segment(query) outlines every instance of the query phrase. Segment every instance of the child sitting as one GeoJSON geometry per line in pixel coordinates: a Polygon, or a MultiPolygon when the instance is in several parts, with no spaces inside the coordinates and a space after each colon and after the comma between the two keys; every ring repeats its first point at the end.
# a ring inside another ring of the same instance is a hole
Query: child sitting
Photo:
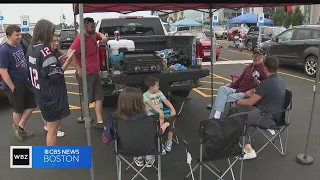
{"type": "MultiPolygon", "coordinates": [[[[143,95],[146,111],[148,115],[154,115],[155,111],[160,114],[160,123],[164,122],[165,115],[164,112],[165,110],[163,106],[163,102],[170,110],[171,111],[169,116],[175,116],[176,112],[173,106],[170,102],[159,89],[159,79],[154,77],[149,77],[145,79],[145,85],[146,85],[148,89],[143,95]]],[[[171,152],[172,146],[173,133],[169,131],[168,136],[168,140],[165,142],[164,147],[162,154],[163,155],[167,154],[165,153],[167,152],[171,152]]]]}
{"type": "MultiPolygon", "coordinates": [[[[120,93],[118,101],[117,110],[115,114],[110,115],[107,121],[102,134],[102,138],[105,143],[108,144],[113,140],[112,125],[112,119],[115,115],[116,116],[124,120],[132,120],[141,119],[147,117],[147,113],[146,113],[143,101],[143,97],[142,93],[139,89],[131,87],[125,87],[121,93],[120,93]]],[[[155,157],[154,159],[152,155],[148,155],[145,157],[136,157],[134,158],[136,165],[140,167],[144,166],[145,162],[150,162],[145,166],[148,167],[152,167],[152,166],[155,161],[155,157]]],[[[170,124],[171,123],[165,122],[167,123],[161,123],[160,130],[159,134],[163,134],[163,133],[170,124]]],[[[143,141],[143,139],[140,140],[143,141]]]]}

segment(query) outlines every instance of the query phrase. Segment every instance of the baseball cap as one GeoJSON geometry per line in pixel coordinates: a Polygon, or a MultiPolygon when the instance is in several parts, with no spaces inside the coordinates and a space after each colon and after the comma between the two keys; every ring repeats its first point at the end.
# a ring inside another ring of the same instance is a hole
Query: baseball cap
{"type": "Polygon", "coordinates": [[[263,53],[261,49],[257,48],[256,47],[253,51],[253,54],[258,54],[263,55],[263,53]]]}

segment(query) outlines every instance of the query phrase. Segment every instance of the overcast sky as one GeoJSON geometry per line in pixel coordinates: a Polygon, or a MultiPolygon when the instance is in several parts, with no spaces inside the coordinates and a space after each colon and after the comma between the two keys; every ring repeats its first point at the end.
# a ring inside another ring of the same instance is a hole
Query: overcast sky
{"type": "MultiPolygon", "coordinates": [[[[73,23],[73,15],[72,4],[51,4],[47,3],[39,4],[30,3],[26,4],[0,4],[1,15],[5,17],[3,23],[8,24],[20,24],[20,16],[24,15],[28,15],[31,23],[35,23],[39,20],[43,18],[51,21],[56,24],[60,24],[60,17],[63,11],[66,17],[66,23],[69,24],[73,23]]],[[[85,14],[84,13],[84,17],[92,17],[96,21],[101,18],[113,16],[117,16],[119,13],[95,13],[87,14],[89,13],[85,14]]],[[[131,15],[150,15],[150,11],[146,12],[139,12],[131,15]]],[[[79,16],[78,14],[77,21],[78,21],[79,16]]]]}

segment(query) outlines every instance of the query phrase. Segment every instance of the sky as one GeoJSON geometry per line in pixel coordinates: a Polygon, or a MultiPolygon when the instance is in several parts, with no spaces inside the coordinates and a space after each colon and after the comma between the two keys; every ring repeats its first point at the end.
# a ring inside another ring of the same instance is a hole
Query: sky
{"type": "MultiPolygon", "coordinates": [[[[0,4],[0,14],[5,17],[3,23],[8,24],[20,24],[20,16],[25,15],[29,16],[30,23],[35,23],[41,19],[45,19],[49,20],[55,24],[60,24],[60,17],[63,12],[66,17],[66,23],[69,24],[73,23],[73,15],[72,4],[56,4],[44,3],[42,4],[28,3],[25,4],[0,4]]],[[[96,21],[102,18],[115,16],[119,16],[118,13],[90,13],[84,14],[84,17],[92,17],[96,21]]],[[[138,12],[130,15],[150,15],[150,11],[145,12],[138,12]]],[[[79,21],[79,14],[77,17],[77,21],[79,21]]]]}

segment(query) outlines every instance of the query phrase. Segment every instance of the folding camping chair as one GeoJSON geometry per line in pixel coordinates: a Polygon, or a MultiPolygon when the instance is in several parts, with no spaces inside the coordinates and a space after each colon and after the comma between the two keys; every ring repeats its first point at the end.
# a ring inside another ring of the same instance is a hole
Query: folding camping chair
{"type": "MultiPolygon", "coordinates": [[[[179,103],[179,102],[181,103],[180,107],[177,113],[174,117],[170,117],[171,115],[171,110],[168,108],[164,108],[164,114],[167,121],[169,121],[172,126],[172,128],[175,128],[175,124],[178,119],[179,119],[184,106],[187,101],[191,100],[191,98],[187,98],[173,95],[172,94],[168,97],[170,98],[170,102],[174,105],[180,104],[179,103]]],[[[179,145],[180,143],[177,135],[175,135],[174,139],[173,137],[173,142],[174,142],[179,145]]],[[[149,110],[155,114],[158,114],[155,110],[151,109],[153,110],[149,110]]]]}
{"type": "Polygon", "coordinates": [[[200,171],[199,176],[199,180],[202,180],[202,170],[203,166],[205,167],[217,177],[221,179],[230,171],[233,178],[235,180],[235,177],[233,171],[233,167],[238,160],[241,160],[240,175],[240,180],[242,180],[243,165],[243,161],[244,149],[243,150],[245,140],[244,136],[246,135],[246,122],[248,117],[246,113],[237,113],[239,114],[234,114],[218,121],[206,120],[201,122],[200,127],[200,156],[198,161],[196,165],[192,168],[191,166],[192,156],[196,156],[196,154],[190,151],[190,150],[186,145],[187,158],[187,162],[190,169],[190,173],[184,178],[187,179],[191,175],[193,180],[195,179],[193,174],[195,170],[199,167],[200,171]],[[221,160],[219,159],[226,159],[227,157],[229,166],[223,173],[209,161],[221,160]],[[214,136],[208,136],[209,132],[210,134],[219,133],[214,136]],[[239,143],[239,140],[242,136],[242,143],[239,143]],[[231,161],[230,158],[235,158],[235,160],[231,161]]]}
{"type": "Polygon", "coordinates": [[[134,161],[131,163],[123,157],[125,156],[137,157],[140,156],[152,155],[155,159],[157,155],[158,166],[152,166],[157,170],[158,174],[158,179],[161,180],[161,153],[162,147],[161,138],[159,134],[160,126],[159,118],[158,114],[153,116],[148,116],[144,118],[135,120],[123,120],[116,117],[112,120],[115,143],[115,149],[117,170],[117,174],[118,180],[121,180],[121,159],[130,166],[126,170],[132,168],[136,173],[131,180],[135,179],[139,174],[143,179],[147,180],[147,178],[141,173],[152,159],[148,162],[138,171],[133,165],[134,161]]]}
{"type": "Polygon", "coordinates": [[[258,126],[254,126],[255,129],[250,137],[251,139],[256,133],[257,132],[261,132],[263,136],[267,139],[268,142],[267,142],[256,152],[257,154],[269,144],[271,143],[281,154],[283,156],[287,155],[286,154],[287,142],[289,130],[288,126],[290,125],[290,112],[292,108],[292,92],[286,89],[285,100],[285,106],[283,110],[276,112],[271,113],[268,115],[276,115],[281,113],[281,117],[277,125],[267,128],[263,128],[258,126]],[[266,132],[268,130],[272,130],[276,132],[270,137],[269,136],[266,132]],[[284,141],[284,145],[281,137],[282,133],[286,130],[284,141]],[[281,148],[277,147],[275,143],[279,138],[280,147],[281,148]]]}

